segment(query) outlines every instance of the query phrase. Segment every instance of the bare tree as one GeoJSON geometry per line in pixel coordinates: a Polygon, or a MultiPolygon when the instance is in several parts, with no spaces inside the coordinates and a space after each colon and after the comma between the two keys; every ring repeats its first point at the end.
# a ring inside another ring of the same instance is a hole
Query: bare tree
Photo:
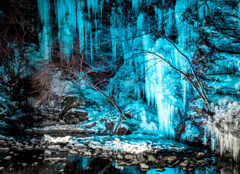
{"type": "MultiPolygon", "coordinates": [[[[58,59],[58,61],[51,61],[39,62],[40,65],[41,63],[41,68],[39,70],[35,75],[33,79],[32,86],[34,90],[33,93],[40,93],[39,97],[36,102],[35,105],[39,103],[45,103],[51,100],[52,87],[51,89],[51,87],[54,76],[60,72],[62,76],[66,75],[71,77],[72,81],[77,81],[80,85],[82,80],[83,81],[88,85],[101,94],[116,108],[119,113],[119,120],[117,124],[113,133],[117,133],[117,131],[121,121],[125,119],[125,118],[121,110],[114,101],[113,99],[112,99],[107,95],[98,87],[87,79],[90,73],[97,71],[93,69],[95,68],[99,68],[102,70],[103,68],[98,65],[94,67],[89,65],[83,53],[76,55],[71,55],[69,61],[66,61],[66,59],[60,60],[62,59],[58,59]]],[[[57,78],[61,78],[59,75],[57,78]]],[[[77,52],[79,51],[74,50],[77,52]]]]}

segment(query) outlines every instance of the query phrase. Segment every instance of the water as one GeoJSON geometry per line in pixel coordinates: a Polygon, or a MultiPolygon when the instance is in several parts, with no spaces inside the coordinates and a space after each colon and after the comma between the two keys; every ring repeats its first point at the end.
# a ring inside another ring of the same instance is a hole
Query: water
{"type": "MultiPolygon", "coordinates": [[[[49,174],[66,173],[93,174],[97,173],[107,166],[113,159],[105,159],[99,158],[87,157],[76,155],[75,156],[71,155],[67,152],[53,152],[46,150],[34,150],[32,151],[20,151],[1,152],[0,155],[1,161],[0,166],[5,168],[1,173],[8,174],[16,173],[17,174],[49,174]],[[68,162],[60,162],[54,163],[45,161],[48,158],[57,158],[55,157],[67,158],[68,162]],[[4,160],[5,156],[12,156],[12,160],[4,160]],[[25,162],[28,166],[23,166],[25,162]],[[46,156],[47,153],[50,156],[46,156]]],[[[113,174],[156,174],[160,173],[171,174],[183,174],[187,173],[204,174],[213,174],[218,173],[225,174],[238,174],[240,171],[240,165],[226,159],[213,156],[213,157],[203,159],[205,160],[212,160],[213,164],[206,166],[202,167],[198,166],[193,170],[189,171],[188,167],[187,171],[183,171],[181,167],[175,167],[169,168],[165,167],[163,172],[158,172],[156,168],[151,168],[146,171],[142,171],[141,167],[134,167],[133,165],[125,166],[118,166],[119,161],[113,161],[113,162],[105,173],[113,174]]]]}

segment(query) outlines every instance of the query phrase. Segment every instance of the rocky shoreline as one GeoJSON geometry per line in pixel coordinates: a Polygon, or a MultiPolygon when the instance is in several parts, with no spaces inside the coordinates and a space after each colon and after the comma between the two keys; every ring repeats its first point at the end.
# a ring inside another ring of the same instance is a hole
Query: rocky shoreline
{"type": "MultiPolygon", "coordinates": [[[[141,167],[141,170],[145,171],[151,168],[155,168],[159,171],[165,171],[164,167],[173,168],[180,167],[183,171],[192,170],[199,168],[211,168],[211,166],[215,164],[213,160],[214,155],[213,153],[209,153],[205,150],[199,148],[194,150],[187,147],[180,147],[181,144],[163,144],[162,147],[150,142],[136,144],[129,139],[125,141],[118,139],[120,138],[106,136],[100,137],[99,142],[92,138],[79,138],[75,139],[70,136],[54,138],[46,134],[45,137],[40,140],[40,139],[33,138],[28,141],[18,142],[12,138],[0,137],[0,145],[1,143],[0,151],[10,151],[10,155],[3,160],[10,160],[12,156],[18,155],[18,152],[24,151],[45,150],[45,153],[37,158],[40,159],[44,162],[51,163],[67,162],[66,157],[50,157],[51,152],[66,152],[73,156],[77,155],[81,156],[98,158],[107,159],[111,161],[116,161],[115,166],[116,168],[120,168],[123,166],[130,166],[141,167]],[[136,150],[133,150],[133,145],[136,150]]],[[[215,168],[211,169],[215,171],[215,168]]]]}

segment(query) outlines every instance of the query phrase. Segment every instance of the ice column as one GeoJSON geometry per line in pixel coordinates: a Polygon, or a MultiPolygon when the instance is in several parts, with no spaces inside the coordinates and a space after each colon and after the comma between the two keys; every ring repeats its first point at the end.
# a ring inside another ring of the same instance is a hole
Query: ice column
{"type": "Polygon", "coordinates": [[[83,15],[84,17],[84,10],[83,12],[84,6],[84,0],[78,0],[77,3],[77,25],[78,29],[79,41],[79,51],[82,52],[84,48],[84,20],[83,15]]]}
{"type": "Polygon", "coordinates": [[[240,34],[240,1],[238,4],[238,30],[240,34]]]}
{"type": "Polygon", "coordinates": [[[90,10],[92,9],[92,12],[95,18],[96,18],[96,15],[98,11],[99,3],[98,5],[98,0],[87,0],[88,15],[89,19],[91,18],[91,14],[90,10]]]}
{"type": "MultiPolygon", "coordinates": [[[[145,91],[148,104],[156,105],[158,111],[159,125],[159,129],[162,133],[164,135],[169,138],[174,138],[175,134],[173,120],[175,113],[175,107],[171,99],[170,93],[174,93],[174,86],[168,87],[170,91],[166,94],[163,87],[166,87],[166,81],[170,72],[169,68],[165,65],[164,61],[162,61],[156,56],[152,54],[146,54],[144,57],[144,61],[146,61],[145,66],[145,70],[147,70],[145,74],[145,91]]],[[[152,41],[149,35],[145,35],[143,38],[143,49],[148,50],[155,53],[164,58],[167,59],[172,56],[172,54],[167,42],[162,38],[157,40],[154,47],[152,47],[152,41]]]]}
{"type": "Polygon", "coordinates": [[[85,36],[84,34],[85,44],[85,54],[88,55],[90,54],[91,61],[93,62],[93,50],[92,35],[92,23],[90,21],[86,20],[84,20],[85,36]],[[90,53],[88,52],[88,48],[89,50],[90,48],[90,53]],[[88,46],[88,44],[89,45],[89,49],[88,46]],[[87,43],[89,42],[90,44],[87,43]]]}
{"type": "Polygon", "coordinates": [[[166,37],[169,37],[171,33],[171,28],[173,24],[172,14],[173,10],[172,12],[171,8],[169,8],[168,15],[167,25],[165,29],[165,33],[166,37]]]}
{"type": "Polygon", "coordinates": [[[72,48],[76,31],[76,7],[75,0],[57,0],[57,7],[58,27],[58,36],[59,42],[61,49],[60,51],[62,59],[67,59],[65,60],[69,61],[70,54],[71,54],[73,49],[72,48]]]}
{"type": "Polygon", "coordinates": [[[132,0],[132,9],[135,14],[137,14],[139,11],[139,9],[142,3],[142,0],[132,0]]]}
{"type": "Polygon", "coordinates": [[[204,5],[201,4],[204,2],[198,2],[198,16],[199,20],[202,20],[204,17],[204,5]]]}
{"type": "Polygon", "coordinates": [[[39,14],[43,27],[42,31],[39,35],[40,47],[40,51],[44,58],[46,60],[50,58],[50,51],[51,53],[50,45],[52,44],[51,31],[49,24],[50,12],[50,0],[38,0],[38,8],[39,14]]]}
{"type": "Polygon", "coordinates": [[[209,14],[212,18],[214,15],[215,9],[215,5],[216,5],[214,1],[207,1],[206,12],[209,12],[209,14]],[[208,8],[207,9],[207,7],[208,7],[208,8]]]}
{"type": "MultiPolygon", "coordinates": [[[[110,19],[111,25],[110,29],[111,35],[112,46],[112,50],[113,60],[116,60],[117,49],[118,41],[118,28],[121,29],[121,16],[116,12],[117,8],[116,7],[112,7],[111,15],[110,19]]],[[[118,12],[120,10],[121,12],[121,9],[118,8],[118,12]]]]}
{"type": "Polygon", "coordinates": [[[163,18],[163,13],[161,9],[158,9],[155,5],[155,17],[157,20],[158,24],[158,28],[157,28],[159,32],[162,28],[162,25],[161,27],[163,18]]]}

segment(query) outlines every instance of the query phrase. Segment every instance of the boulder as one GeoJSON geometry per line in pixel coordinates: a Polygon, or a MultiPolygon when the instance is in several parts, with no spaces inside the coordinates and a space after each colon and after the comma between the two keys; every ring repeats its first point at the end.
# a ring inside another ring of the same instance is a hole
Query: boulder
{"type": "Polygon", "coordinates": [[[89,129],[95,126],[96,126],[97,122],[93,122],[93,123],[87,125],[83,125],[83,127],[89,128],[89,129]]]}
{"type": "Polygon", "coordinates": [[[172,163],[176,161],[178,158],[175,156],[170,156],[165,159],[169,162],[167,163],[172,163]]]}
{"type": "Polygon", "coordinates": [[[13,158],[10,156],[8,156],[3,159],[5,160],[11,160],[13,158]]]}
{"type": "Polygon", "coordinates": [[[116,158],[119,159],[124,159],[123,155],[119,154],[117,154],[116,158]]]}
{"type": "Polygon", "coordinates": [[[125,157],[124,158],[128,160],[131,160],[135,157],[131,154],[127,154],[123,156],[125,157]]]}
{"type": "Polygon", "coordinates": [[[73,150],[70,150],[69,153],[73,155],[78,155],[78,152],[73,150]]]}
{"type": "Polygon", "coordinates": [[[163,168],[159,168],[161,167],[157,168],[158,173],[159,172],[162,172],[166,170],[163,168]]]}
{"type": "Polygon", "coordinates": [[[145,169],[149,169],[149,165],[144,163],[140,163],[140,167],[145,169]]]}
{"type": "Polygon", "coordinates": [[[150,155],[148,157],[148,161],[150,162],[157,163],[158,161],[154,156],[150,155]]]}
{"type": "Polygon", "coordinates": [[[91,156],[93,154],[89,151],[85,151],[83,154],[83,156],[91,156]]]}
{"type": "Polygon", "coordinates": [[[76,108],[72,108],[70,109],[65,113],[62,114],[61,119],[67,123],[72,124],[77,124],[82,121],[87,120],[88,120],[88,113],[84,110],[76,108]]]}

